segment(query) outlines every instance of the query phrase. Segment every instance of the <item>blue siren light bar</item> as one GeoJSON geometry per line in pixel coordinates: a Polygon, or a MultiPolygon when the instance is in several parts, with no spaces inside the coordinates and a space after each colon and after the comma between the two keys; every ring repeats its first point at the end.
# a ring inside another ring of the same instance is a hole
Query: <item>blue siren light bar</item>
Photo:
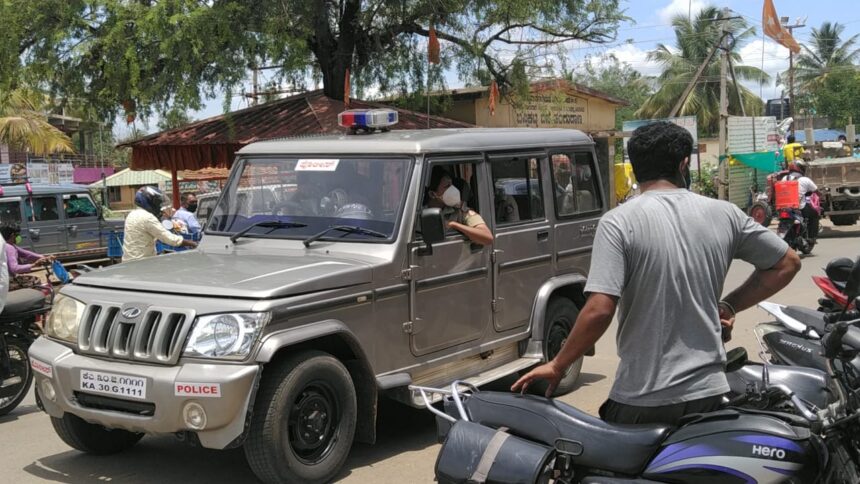
{"type": "Polygon", "coordinates": [[[396,110],[382,109],[357,109],[353,110],[349,110],[339,113],[338,120],[340,126],[345,128],[360,129],[367,129],[386,128],[394,125],[398,123],[398,114],[396,110]]]}

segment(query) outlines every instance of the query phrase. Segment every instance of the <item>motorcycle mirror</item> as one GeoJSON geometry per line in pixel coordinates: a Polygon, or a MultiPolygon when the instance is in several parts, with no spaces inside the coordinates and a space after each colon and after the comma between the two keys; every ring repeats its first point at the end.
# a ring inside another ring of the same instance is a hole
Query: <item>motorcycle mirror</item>
{"type": "Polygon", "coordinates": [[[860,258],[854,263],[846,283],[845,290],[848,300],[853,300],[860,296],[860,258]]]}

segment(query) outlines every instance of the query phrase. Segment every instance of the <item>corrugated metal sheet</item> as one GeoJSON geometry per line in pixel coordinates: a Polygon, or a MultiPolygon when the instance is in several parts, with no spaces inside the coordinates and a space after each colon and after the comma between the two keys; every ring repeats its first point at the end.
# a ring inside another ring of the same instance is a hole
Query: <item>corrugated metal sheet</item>
{"type": "Polygon", "coordinates": [[[747,210],[751,202],[751,195],[750,188],[757,180],[759,191],[763,191],[766,186],[766,178],[770,173],[755,169],[738,162],[729,167],[729,188],[728,193],[729,201],[735,204],[743,210],[747,210]]]}
{"type": "MultiPolygon", "coordinates": [[[[157,185],[162,182],[171,180],[171,174],[160,170],[150,170],[136,171],[129,169],[125,169],[105,179],[107,187],[127,186],[157,185]]],[[[89,186],[99,188],[104,186],[103,182],[99,181],[89,186]]]]}
{"type": "MultiPolygon", "coordinates": [[[[197,170],[205,168],[226,168],[231,165],[236,151],[243,146],[258,140],[325,133],[344,133],[343,129],[338,126],[337,115],[345,109],[343,102],[326,97],[322,91],[314,91],[191,123],[184,127],[157,133],[124,145],[132,147],[132,168],[136,170],[154,169],[177,170],[197,170]]],[[[398,129],[447,128],[473,127],[470,124],[406,110],[398,109],[399,119],[398,129]]],[[[351,109],[372,108],[392,108],[378,103],[354,100],[350,104],[351,109]]]]}

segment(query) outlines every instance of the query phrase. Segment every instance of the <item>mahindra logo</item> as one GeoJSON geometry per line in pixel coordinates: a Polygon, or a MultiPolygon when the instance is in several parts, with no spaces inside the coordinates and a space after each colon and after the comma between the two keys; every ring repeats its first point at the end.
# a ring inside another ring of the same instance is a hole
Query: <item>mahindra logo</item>
{"type": "Polygon", "coordinates": [[[141,313],[142,312],[139,308],[131,307],[133,308],[128,308],[122,311],[122,316],[127,319],[134,319],[138,317],[141,313]]]}

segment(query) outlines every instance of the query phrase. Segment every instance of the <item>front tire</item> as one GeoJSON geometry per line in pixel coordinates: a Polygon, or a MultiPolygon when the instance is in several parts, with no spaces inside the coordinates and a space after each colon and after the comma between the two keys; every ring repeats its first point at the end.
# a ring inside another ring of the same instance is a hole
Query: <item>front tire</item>
{"type": "Polygon", "coordinates": [[[71,447],[82,452],[99,455],[108,455],[121,452],[132,447],[142,438],[144,434],[131,432],[119,429],[108,429],[100,425],[89,423],[74,415],[67,413],[61,418],[50,417],[55,431],[64,442],[71,447]]]}
{"type": "MultiPolygon", "coordinates": [[[[552,297],[547,306],[545,317],[543,350],[546,361],[552,360],[560,351],[571,332],[578,316],[579,310],[571,300],[564,297],[552,297]]],[[[575,387],[582,368],[584,357],[582,357],[572,364],[565,375],[561,380],[553,393],[553,397],[561,396],[571,392],[575,387]]],[[[548,388],[546,381],[535,381],[529,387],[529,391],[539,395],[545,395],[548,388]]]]}
{"type": "Polygon", "coordinates": [[[32,384],[33,376],[27,350],[29,346],[24,340],[10,338],[6,340],[6,345],[13,377],[20,377],[21,381],[12,388],[8,389],[15,394],[0,399],[0,416],[6,415],[17,407],[27,394],[32,384]]]}
{"type": "Polygon", "coordinates": [[[357,415],[356,393],[350,374],[341,362],[329,354],[318,351],[307,351],[265,368],[248,435],[244,448],[247,461],[258,478],[267,483],[300,482],[305,483],[321,483],[331,481],[339,472],[347,457],[353,441],[357,415]]]}

